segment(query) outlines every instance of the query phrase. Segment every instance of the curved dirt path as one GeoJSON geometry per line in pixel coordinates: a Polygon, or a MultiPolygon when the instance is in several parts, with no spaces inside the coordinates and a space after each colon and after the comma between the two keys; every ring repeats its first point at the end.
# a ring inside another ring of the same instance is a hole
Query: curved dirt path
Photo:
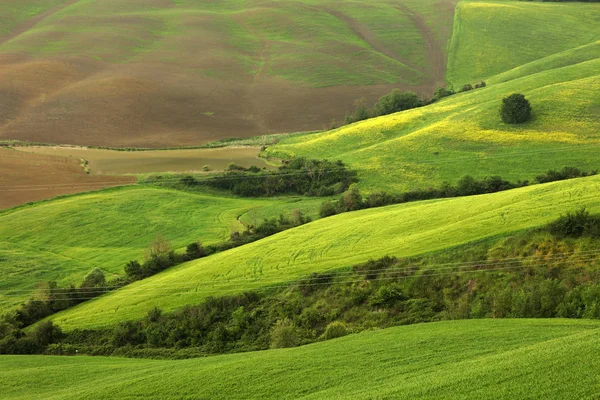
{"type": "Polygon", "coordinates": [[[34,16],[26,21],[16,26],[14,30],[6,35],[0,35],[0,46],[10,41],[31,29],[52,15],[74,4],[79,2],[79,0],[68,0],[54,7],[53,7],[46,11],[34,16]]]}
{"type": "Polygon", "coordinates": [[[431,75],[437,85],[441,85],[445,84],[445,78],[447,63],[446,55],[442,47],[436,38],[435,35],[422,16],[412,10],[403,3],[400,2],[394,6],[407,15],[420,32],[425,42],[425,50],[426,64],[431,75]]]}

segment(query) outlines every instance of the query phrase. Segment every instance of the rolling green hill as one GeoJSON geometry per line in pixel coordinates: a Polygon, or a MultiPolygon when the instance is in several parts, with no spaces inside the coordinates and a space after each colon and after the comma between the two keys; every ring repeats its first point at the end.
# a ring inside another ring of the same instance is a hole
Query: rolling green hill
{"type": "Polygon", "coordinates": [[[458,88],[465,84],[492,78],[496,75],[542,58],[583,46],[600,39],[600,34],[597,28],[600,24],[600,15],[597,4],[573,3],[565,3],[501,0],[463,0],[457,6],[454,27],[448,65],[447,80],[458,88]]]}
{"type": "Polygon", "coordinates": [[[405,204],[342,214],[310,223],[244,246],[175,267],[145,280],[136,282],[124,288],[55,315],[52,319],[66,329],[109,325],[122,320],[143,317],[150,308],[156,306],[168,310],[199,302],[209,296],[240,292],[287,282],[309,273],[342,268],[387,255],[405,257],[448,248],[488,237],[506,234],[541,225],[550,221],[566,211],[585,205],[593,212],[600,210],[600,176],[590,177],[527,187],[494,194],[405,204]]]}
{"type": "Polygon", "coordinates": [[[268,149],[265,154],[273,156],[308,155],[318,158],[339,159],[360,171],[360,187],[366,191],[385,190],[396,192],[410,189],[441,185],[445,181],[453,183],[466,174],[481,178],[491,175],[499,175],[511,181],[530,180],[547,170],[573,166],[588,170],[598,169],[600,162],[598,147],[600,143],[600,98],[597,94],[600,87],[600,54],[596,43],[580,49],[523,66],[498,77],[497,82],[485,88],[455,95],[428,106],[368,120],[321,133],[291,137],[268,149]],[[512,92],[524,93],[533,106],[533,120],[519,125],[508,125],[502,122],[499,115],[501,99],[512,92]]]}
{"type": "Polygon", "coordinates": [[[283,213],[288,214],[294,208],[301,209],[313,215],[322,199],[237,199],[146,187],[126,187],[64,198],[15,209],[0,214],[0,306],[15,305],[28,298],[38,283],[56,280],[62,284],[72,283],[79,284],[85,275],[95,267],[102,269],[109,277],[123,274],[123,266],[129,259],[143,259],[145,249],[159,234],[170,241],[175,249],[179,249],[196,240],[211,244],[228,240],[230,232],[244,229],[238,218],[247,223],[256,223],[263,219],[283,213]]]}
{"type": "Polygon", "coordinates": [[[0,356],[0,389],[7,400],[39,398],[68,399],[123,399],[146,398],[177,399],[186,398],[243,399],[340,398],[371,399],[389,398],[408,399],[546,399],[550,398],[573,399],[594,398],[600,389],[598,378],[600,343],[600,326],[597,322],[566,320],[469,320],[415,325],[368,332],[298,348],[229,355],[179,361],[78,357],[0,356]]]}
{"type": "Polygon", "coordinates": [[[247,137],[261,134],[322,129],[333,117],[341,118],[355,99],[364,95],[373,100],[395,85],[428,93],[444,81],[447,49],[452,30],[455,0],[407,0],[392,3],[386,0],[364,2],[303,0],[299,1],[235,0],[212,1],[180,0],[140,1],[106,0],[99,2],[80,0],[5,0],[0,5],[0,77],[0,89],[8,93],[0,113],[0,137],[42,142],[112,146],[164,147],[171,145],[192,145],[229,137],[247,137]]]}

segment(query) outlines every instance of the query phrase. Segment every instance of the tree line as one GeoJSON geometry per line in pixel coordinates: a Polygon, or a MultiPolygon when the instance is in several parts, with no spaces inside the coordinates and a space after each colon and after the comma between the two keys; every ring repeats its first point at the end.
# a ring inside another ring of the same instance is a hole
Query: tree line
{"type": "Polygon", "coordinates": [[[104,273],[100,268],[95,268],[89,273],[85,277],[79,285],[70,284],[65,287],[60,287],[56,281],[51,281],[42,285],[38,294],[28,300],[17,308],[12,318],[17,326],[23,328],[29,326],[49,316],[105,294],[139,280],[144,279],[179,264],[204,257],[250,243],[286,230],[308,223],[312,219],[300,210],[293,210],[289,217],[282,214],[277,218],[270,218],[256,224],[246,224],[244,230],[232,232],[228,241],[213,245],[204,246],[200,241],[189,243],[183,253],[178,253],[173,250],[171,243],[160,234],[149,244],[143,261],[133,260],[127,262],[124,268],[125,276],[107,281],[104,273]]]}
{"type": "Polygon", "coordinates": [[[600,265],[597,258],[581,257],[576,253],[600,242],[600,217],[581,209],[565,214],[545,227],[501,239],[489,240],[437,254],[401,259],[386,257],[356,265],[348,270],[310,275],[286,286],[229,296],[213,297],[198,305],[188,305],[179,310],[167,313],[158,308],[152,308],[144,318],[133,321],[123,321],[112,327],[64,332],[50,322],[40,324],[32,331],[25,333],[12,323],[9,315],[0,322],[0,353],[88,354],[93,355],[122,355],[134,357],[177,358],[295,346],[333,338],[375,327],[383,328],[391,326],[451,319],[480,318],[600,318],[600,265]],[[440,273],[432,266],[437,263],[447,265],[448,260],[454,261],[455,271],[440,273]],[[510,267],[498,268],[499,262],[511,259],[510,267]]]}
{"type": "Polygon", "coordinates": [[[342,193],[353,183],[358,181],[357,172],[349,169],[342,161],[315,160],[302,157],[297,157],[290,160],[284,160],[282,165],[274,171],[261,169],[255,166],[247,168],[232,163],[224,173],[199,176],[183,176],[173,184],[173,179],[162,179],[161,175],[150,178],[145,182],[161,185],[165,185],[182,189],[190,189],[196,187],[206,187],[229,191],[236,195],[244,197],[269,197],[279,195],[293,194],[322,197],[342,193]]]}
{"type": "MultiPolygon", "coordinates": [[[[345,212],[415,201],[476,195],[494,193],[530,185],[529,180],[513,182],[508,181],[498,176],[491,176],[478,180],[469,175],[465,175],[454,186],[446,182],[437,188],[417,189],[397,194],[390,193],[383,191],[372,193],[363,198],[357,186],[353,185],[336,201],[329,200],[322,203],[319,213],[322,218],[345,212]]],[[[566,167],[561,170],[550,170],[535,177],[534,182],[538,184],[589,176],[596,175],[598,170],[586,172],[574,167],[566,167]]]]}

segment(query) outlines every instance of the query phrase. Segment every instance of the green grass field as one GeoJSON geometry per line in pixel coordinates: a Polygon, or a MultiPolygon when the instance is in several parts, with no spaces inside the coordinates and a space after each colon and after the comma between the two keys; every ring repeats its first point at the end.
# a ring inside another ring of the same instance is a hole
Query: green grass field
{"type": "Polygon", "coordinates": [[[387,255],[406,257],[448,248],[489,237],[511,233],[547,223],[566,211],[585,205],[593,212],[600,211],[600,176],[534,186],[494,194],[405,204],[347,213],[313,222],[238,248],[184,264],[96,299],[55,315],[53,319],[66,329],[109,325],[122,320],[142,317],[154,305],[169,310],[199,302],[211,295],[231,294],[287,282],[310,273],[344,268],[362,262],[387,255]]]}
{"type": "Polygon", "coordinates": [[[171,190],[145,187],[127,187],[68,197],[6,211],[0,214],[0,308],[17,304],[29,297],[39,283],[56,280],[62,284],[72,283],[79,284],[85,275],[95,267],[101,268],[109,278],[123,274],[123,266],[130,259],[143,259],[145,248],[159,234],[171,242],[176,250],[196,240],[211,244],[228,240],[230,232],[244,229],[238,218],[245,223],[255,223],[272,216],[277,216],[281,213],[288,214],[296,207],[314,216],[322,199],[238,199],[208,195],[194,194],[171,190]]]}
{"type": "Polygon", "coordinates": [[[457,7],[448,65],[447,80],[457,88],[465,84],[492,78],[496,75],[539,59],[586,45],[600,39],[600,33],[597,28],[600,24],[600,15],[597,4],[573,3],[521,2],[509,0],[463,0],[457,7]]]}
{"type": "Polygon", "coordinates": [[[339,399],[343,398],[364,399],[516,399],[593,399],[600,390],[599,379],[600,325],[597,321],[575,320],[471,320],[424,324],[371,331],[298,348],[229,355],[179,361],[161,361],[87,357],[0,356],[0,389],[7,400],[39,398],[68,399],[126,399],[143,398],[180,399],[185,398],[236,399],[339,399]]]}
{"type": "Polygon", "coordinates": [[[491,175],[499,175],[512,181],[530,180],[547,170],[573,166],[586,170],[598,169],[600,165],[598,149],[600,142],[600,98],[597,94],[600,87],[600,54],[595,44],[563,56],[541,60],[505,74],[498,78],[498,82],[485,88],[455,95],[425,107],[368,120],[321,133],[283,139],[280,143],[267,149],[266,154],[274,156],[305,155],[318,158],[340,159],[360,171],[360,187],[367,191],[383,190],[396,191],[440,185],[445,181],[453,183],[466,174],[481,178],[491,175]],[[504,124],[499,117],[500,99],[513,92],[526,94],[533,107],[532,121],[516,126],[504,124]],[[574,57],[570,65],[569,54],[574,57]]]}

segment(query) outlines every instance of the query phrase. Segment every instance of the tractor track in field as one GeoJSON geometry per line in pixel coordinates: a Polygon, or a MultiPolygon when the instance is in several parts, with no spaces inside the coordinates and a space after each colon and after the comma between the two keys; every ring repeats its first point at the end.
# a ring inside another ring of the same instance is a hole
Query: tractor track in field
{"type": "Polygon", "coordinates": [[[424,19],[420,14],[413,11],[402,2],[398,2],[395,6],[396,9],[406,14],[419,31],[425,42],[425,50],[426,64],[429,69],[429,73],[435,80],[438,85],[443,85],[445,81],[446,66],[447,62],[445,53],[442,47],[436,38],[432,30],[426,23],[424,19]]]}
{"type": "Polygon", "coordinates": [[[16,26],[14,30],[10,34],[0,36],[0,46],[12,40],[31,29],[49,17],[58,12],[74,4],[79,2],[79,0],[68,0],[44,12],[39,14],[16,26]]]}
{"type": "Polygon", "coordinates": [[[353,18],[339,11],[323,7],[314,7],[331,15],[346,24],[352,32],[376,51],[403,64],[412,69],[420,71],[421,67],[416,66],[409,61],[403,58],[393,50],[384,45],[370,29],[353,18]]]}

